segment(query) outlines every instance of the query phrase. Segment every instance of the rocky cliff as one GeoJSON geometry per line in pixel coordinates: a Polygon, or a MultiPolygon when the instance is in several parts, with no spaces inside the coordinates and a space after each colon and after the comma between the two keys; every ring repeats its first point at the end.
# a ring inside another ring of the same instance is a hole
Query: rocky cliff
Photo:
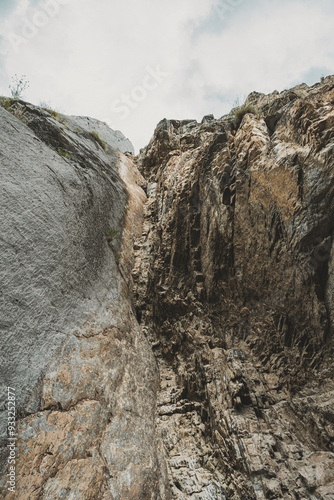
{"type": "Polygon", "coordinates": [[[140,231],[145,195],[139,185],[141,177],[130,158],[116,149],[131,150],[132,146],[120,133],[115,134],[104,124],[85,118],[66,117],[25,103],[5,100],[0,108],[1,202],[0,272],[1,292],[1,398],[1,434],[2,438],[1,475],[2,498],[29,499],[96,498],[148,498],[152,490],[164,498],[168,483],[155,429],[156,399],[158,384],[155,360],[151,349],[136,320],[131,299],[131,279],[133,237],[140,231]],[[16,492],[7,491],[7,386],[15,389],[17,415],[16,492]]]}
{"type": "Polygon", "coordinates": [[[334,386],[333,339],[334,317],[334,169],[334,76],[311,87],[302,84],[288,91],[249,95],[244,105],[218,120],[209,114],[199,124],[194,120],[162,120],[147,147],[134,159],[126,139],[95,120],[58,115],[24,103],[6,101],[7,110],[0,108],[1,197],[3,230],[1,237],[1,322],[3,345],[1,373],[5,386],[15,387],[18,399],[16,493],[6,491],[6,390],[2,390],[3,498],[38,499],[73,498],[84,499],[193,500],[254,499],[334,499],[334,386]]]}
{"type": "Polygon", "coordinates": [[[252,92],[243,107],[217,121],[208,115],[202,122],[165,120],[159,123],[151,141],[138,157],[138,167],[149,183],[149,199],[145,206],[143,236],[136,242],[135,293],[137,316],[152,345],[160,370],[160,392],[158,398],[158,424],[166,452],[173,499],[334,498],[334,461],[333,306],[334,272],[333,266],[334,192],[334,77],[310,88],[305,85],[267,96],[252,92]]]}

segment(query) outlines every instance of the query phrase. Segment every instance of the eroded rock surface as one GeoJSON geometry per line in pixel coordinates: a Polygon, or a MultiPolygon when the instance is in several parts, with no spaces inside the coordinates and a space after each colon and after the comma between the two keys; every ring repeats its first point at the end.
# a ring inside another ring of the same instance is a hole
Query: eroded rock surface
{"type": "Polygon", "coordinates": [[[143,205],[147,197],[139,186],[141,176],[130,159],[114,149],[113,133],[106,125],[90,120],[62,116],[22,102],[11,101],[11,113],[0,107],[1,203],[1,342],[2,346],[1,359],[1,433],[2,441],[1,476],[2,498],[37,499],[75,498],[82,499],[147,499],[153,494],[168,499],[168,484],[165,467],[155,433],[155,422],[158,381],[155,361],[150,347],[137,323],[131,300],[131,271],[133,260],[133,239],[141,230],[143,205]],[[7,486],[6,385],[16,389],[18,415],[17,430],[16,493],[9,492],[7,486]]]}
{"type": "Polygon", "coordinates": [[[200,124],[195,121],[162,120],[148,146],[140,152],[136,163],[148,183],[142,236],[136,242],[136,261],[134,270],[137,316],[154,350],[160,369],[160,384],[158,428],[163,439],[173,499],[334,499],[333,279],[334,182],[333,171],[334,131],[334,77],[327,77],[323,82],[311,87],[300,85],[291,90],[268,95],[252,93],[245,103],[254,106],[255,113],[236,119],[232,113],[218,120],[208,115],[200,124]]]}
{"type": "Polygon", "coordinates": [[[132,148],[124,138],[96,120],[65,116],[21,102],[4,101],[11,113],[0,107],[1,215],[0,261],[2,350],[1,373],[2,497],[7,499],[214,500],[296,499],[334,500],[334,368],[333,359],[334,281],[333,218],[334,77],[311,87],[304,85],[267,96],[254,92],[246,100],[255,113],[227,115],[216,121],[211,114],[198,123],[194,120],[161,120],[149,144],[133,162],[132,148]],[[6,490],[6,386],[16,387],[18,411],[17,488],[15,495],[6,490]]]}

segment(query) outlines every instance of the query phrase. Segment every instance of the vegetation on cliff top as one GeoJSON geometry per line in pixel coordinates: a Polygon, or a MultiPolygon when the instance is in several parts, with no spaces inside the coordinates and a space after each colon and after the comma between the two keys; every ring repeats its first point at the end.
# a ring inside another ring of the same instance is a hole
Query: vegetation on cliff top
{"type": "Polygon", "coordinates": [[[235,109],[234,114],[234,118],[235,118],[237,122],[237,126],[239,127],[242,121],[243,117],[247,114],[257,114],[256,110],[255,109],[252,105],[248,105],[244,104],[235,109]]]}

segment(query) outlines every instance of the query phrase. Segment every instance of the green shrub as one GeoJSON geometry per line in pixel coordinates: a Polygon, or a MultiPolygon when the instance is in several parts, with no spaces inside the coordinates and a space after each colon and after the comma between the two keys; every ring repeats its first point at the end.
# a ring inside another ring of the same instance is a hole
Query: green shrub
{"type": "Polygon", "coordinates": [[[28,118],[27,111],[24,105],[20,103],[15,99],[5,98],[0,98],[0,105],[5,109],[8,111],[25,124],[27,125],[33,120],[28,118]]]}
{"type": "Polygon", "coordinates": [[[92,132],[89,132],[92,137],[104,150],[105,152],[107,149],[107,143],[100,138],[99,134],[95,131],[90,131],[92,132]]]}
{"type": "Polygon", "coordinates": [[[0,105],[5,109],[10,112],[13,112],[12,104],[12,100],[10,98],[2,97],[0,99],[0,105]]]}

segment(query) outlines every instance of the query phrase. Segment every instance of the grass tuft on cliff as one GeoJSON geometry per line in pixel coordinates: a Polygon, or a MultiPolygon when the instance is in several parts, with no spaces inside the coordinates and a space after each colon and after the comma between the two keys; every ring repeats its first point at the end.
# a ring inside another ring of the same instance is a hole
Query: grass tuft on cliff
{"type": "Polygon", "coordinates": [[[1,97],[0,100],[0,105],[5,109],[10,112],[13,112],[12,104],[12,100],[9,98],[5,97],[1,97]]]}
{"type": "Polygon", "coordinates": [[[58,147],[57,151],[60,156],[68,160],[73,160],[73,154],[66,150],[59,147],[58,147]]]}
{"type": "Polygon", "coordinates": [[[51,115],[53,119],[57,120],[55,121],[60,121],[60,114],[56,111],[55,111],[50,108],[43,107],[42,109],[51,115]]]}
{"type": "Polygon", "coordinates": [[[0,97],[0,105],[5,109],[12,114],[18,119],[27,125],[33,120],[29,119],[26,108],[25,108],[24,104],[20,103],[17,98],[12,98],[0,97]]]}
{"type": "Polygon", "coordinates": [[[104,150],[105,152],[107,149],[107,143],[101,139],[101,138],[97,132],[96,131],[92,131],[90,132],[89,132],[92,137],[104,150]]]}
{"type": "Polygon", "coordinates": [[[237,107],[234,113],[234,117],[237,122],[237,126],[239,127],[243,118],[246,114],[252,114],[256,115],[257,113],[254,107],[253,106],[248,104],[248,105],[245,104],[241,106],[237,107]]]}

